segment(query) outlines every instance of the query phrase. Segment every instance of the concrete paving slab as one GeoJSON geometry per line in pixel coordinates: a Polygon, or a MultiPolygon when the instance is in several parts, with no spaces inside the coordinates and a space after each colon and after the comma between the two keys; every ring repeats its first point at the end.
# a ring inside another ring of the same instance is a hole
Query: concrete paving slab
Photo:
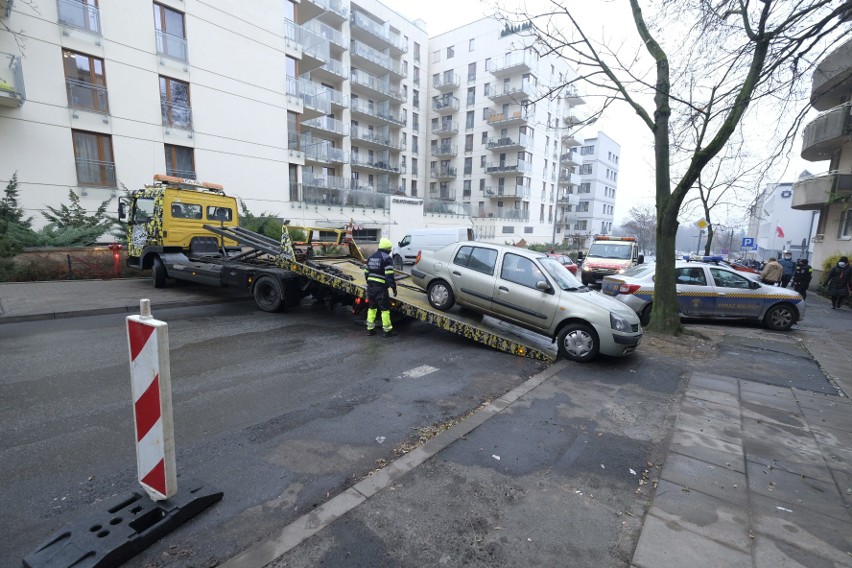
{"type": "Polygon", "coordinates": [[[676,423],[676,429],[687,431],[715,438],[738,445],[742,445],[742,433],[739,422],[726,421],[683,414],[678,416],[676,423]]]}
{"type": "Polygon", "coordinates": [[[793,451],[802,451],[814,453],[819,453],[819,448],[812,433],[807,429],[771,422],[760,421],[745,417],[742,422],[743,442],[750,439],[758,441],[765,440],[771,440],[778,446],[779,450],[783,447],[793,451]]]}
{"type": "Polygon", "coordinates": [[[790,449],[784,446],[780,446],[772,439],[758,439],[747,437],[744,441],[745,453],[747,462],[783,470],[793,474],[812,478],[828,483],[833,483],[833,478],[822,453],[790,449]]]}
{"type": "Polygon", "coordinates": [[[747,462],[748,489],[755,493],[787,504],[788,508],[800,511],[806,509],[848,523],[852,520],[835,484],[804,477],[778,469],[770,468],[760,464],[747,462]]]}
{"type": "Polygon", "coordinates": [[[676,430],[673,434],[670,447],[670,451],[743,473],[745,473],[745,461],[742,446],[712,437],[684,430],[676,430]]]}
{"type": "Polygon", "coordinates": [[[818,425],[846,432],[852,432],[852,413],[848,412],[844,412],[840,408],[838,412],[826,410],[820,410],[809,408],[803,408],[802,413],[809,423],[813,425],[818,425]]]}
{"type": "Polygon", "coordinates": [[[831,470],[831,472],[845,504],[848,510],[852,511],[852,473],[838,470],[831,470]]]}
{"type": "Polygon", "coordinates": [[[731,469],[677,454],[670,454],[666,461],[660,477],[665,480],[686,487],[691,491],[698,491],[735,504],[746,501],[747,485],[746,476],[731,469]]]}
{"type": "Polygon", "coordinates": [[[754,392],[750,390],[743,389],[740,394],[740,400],[745,403],[752,404],[787,412],[795,413],[799,413],[800,409],[796,398],[789,393],[768,395],[754,392]]]}
{"type": "Polygon", "coordinates": [[[806,430],[808,426],[803,417],[796,411],[779,410],[777,409],[752,403],[742,402],[740,409],[742,417],[754,420],[760,422],[768,422],[776,424],[780,426],[790,426],[806,430]]]}
{"type": "Polygon", "coordinates": [[[837,562],[783,541],[759,534],[754,540],[754,562],[755,568],[837,568],[841,566],[852,566],[852,562],[848,563],[837,562]]]}
{"type": "Polygon", "coordinates": [[[772,541],[786,543],[815,556],[825,558],[844,566],[849,565],[852,560],[852,526],[849,522],[842,522],[806,508],[788,504],[778,500],[754,495],[751,501],[751,518],[755,528],[754,532],[756,537],[760,535],[772,541]]]}
{"type": "Polygon", "coordinates": [[[749,514],[746,504],[733,504],[697,491],[686,491],[683,486],[662,480],[659,484],[649,514],[665,521],[669,524],[674,523],[692,532],[722,544],[736,548],[745,553],[750,553],[751,549],[749,514]]]}
{"type": "Polygon", "coordinates": [[[719,543],[687,530],[676,523],[664,521],[648,514],[633,559],[633,564],[639,568],[682,568],[686,566],[693,568],[716,566],[723,566],[727,568],[752,568],[751,555],[719,543]]]}
{"type": "Polygon", "coordinates": [[[710,375],[705,373],[695,373],[690,377],[689,384],[690,387],[700,388],[708,390],[723,392],[735,395],[739,394],[738,380],[734,378],[714,375],[710,375]]]}
{"type": "Polygon", "coordinates": [[[740,388],[742,393],[747,393],[783,398],[787,398],[791,400],[795,400],[795,397],[791,388],[784,386],[771,385],[760,382],[748,380],[742,380],[740,383],[740,388]]]}
{"type": "Polygon", "coordinates": [[[693,389],[689,389],[681,403],[680,412],[726,421],[738,422],[740,418],[740,413],[738,405],[731,405],[723,404],[692,396],[693,389]]]}
{"type": "Polygon", "coordinates": [[[793,393],[802,408],[809,408],[819,410],[832,410],[840,412],[848,412],[852,411],[852,399],[835,395],[815,393],[797,389],[793,389],[793,393]]]}
{"type": "Polygon", "coordinates": [[[685,396],[696,399],[706,400],[704,401],[712,402],[732,408],[738,407],[738,399],[736,394],[692,386],[690,382],[690,385],[687,389],[685,396]]]}
{"type": "Polygon", "coordinates": [[[852,474],[852,443],[848,440],[852,437],[844,432],[836,431],[829,428],[812,427],[812,431],[819,446],[824,458],[830,469],[844,471],[852,474]]]}

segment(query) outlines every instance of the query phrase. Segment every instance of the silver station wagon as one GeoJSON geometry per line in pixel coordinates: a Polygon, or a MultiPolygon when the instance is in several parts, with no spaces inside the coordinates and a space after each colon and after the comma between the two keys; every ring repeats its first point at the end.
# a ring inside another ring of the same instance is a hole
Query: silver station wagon
{"type": "Polygon", "coordinates": [[[643,334],[637,315],[623,304],[587,288],[556,259],[543,254],[520,248],[468,241],[447,246],[434,252],[420,254],[411,271],[412,281],[427,292],[429,303],[438,310],[446,311],[456,304],[525,328],[556,340],[560,356],[579,362],[589,361],[601,353],[611,356],[622,356],[633,353],[643,334]]]}

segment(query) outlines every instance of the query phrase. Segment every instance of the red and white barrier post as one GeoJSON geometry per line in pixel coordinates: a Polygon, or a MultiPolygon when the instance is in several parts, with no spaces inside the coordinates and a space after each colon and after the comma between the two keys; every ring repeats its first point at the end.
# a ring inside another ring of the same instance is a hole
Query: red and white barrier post
{"type": "Polygon", "coordinates": [[[127,325],[130,359],[130,367],[135,424],[138,479],[142,487],[153,500],[158,501],[172,497],[177,491],[168,338],[168,324],[152,318],[149,299],[141,299],[139,316],[127,316],[127,325]]]}

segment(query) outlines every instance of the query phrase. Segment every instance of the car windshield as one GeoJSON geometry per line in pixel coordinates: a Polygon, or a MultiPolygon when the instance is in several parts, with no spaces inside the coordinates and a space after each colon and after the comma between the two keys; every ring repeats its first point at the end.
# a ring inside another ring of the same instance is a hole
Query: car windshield
{"type": "Polygon", "coordinates": [[[581,288],[585,288],[581,282],[563,265],[556,259],[548,257],[538,259],[540,264],[554,281],[559,288],[563,290],[575,290],[581,288]]]}
{"type": "Polygon", "coordinates": [[[596,243],[591,246],[587,255],[588,257],[592,257],[612,259],[632,259],[632,245],[605,243],[596,243]]]}

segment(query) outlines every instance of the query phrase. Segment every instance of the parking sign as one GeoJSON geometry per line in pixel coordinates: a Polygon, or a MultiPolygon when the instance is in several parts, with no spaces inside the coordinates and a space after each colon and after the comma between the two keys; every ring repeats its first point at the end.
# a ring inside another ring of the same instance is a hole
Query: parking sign
{"type": "Polygon", "coordinates": [[[746,237],[742,239],[741,249],[751,249],[755,248],[754,238],[750,237],[746,237]]]}

